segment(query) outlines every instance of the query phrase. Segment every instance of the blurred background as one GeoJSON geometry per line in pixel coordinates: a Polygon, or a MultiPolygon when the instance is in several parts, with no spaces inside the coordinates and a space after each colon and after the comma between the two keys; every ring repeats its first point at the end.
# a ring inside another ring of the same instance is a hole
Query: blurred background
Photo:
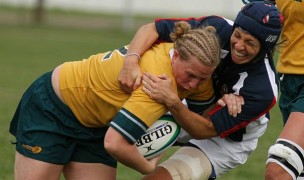
{"type": "Polygon", "coordinates": [[[26,9],[33,9],[32,17],[25,17],[22,15],[14,14],[8,15],[2,14],[2,20],[13,20],[10,18],[19,18],[18,21],[33,21],[37,23],[55,23],[47,17],[47,10],[76,11],[90,13],[98,13],[116,15],[122,16],[122,28],[129,30],[133,30],[136,23],[133,16],[167,17],[181,17],[210,15],[214,14],[224,16],[232,19],[241,7],[243,3],[239,0],[230,0],[226,1],[220,0],[193,0],[186,2],[182,0],[165,0],[167,1],[159,0],[101,0],[64,0],[66,1],[58,0],[0,0],[0,5],[5,6],[11,6],[16,8],[20,11],[24,11],[26,9]]]}
{"type": "MultiPolygon", "coordinates": [[[[16,140],[8,132],[9,124],[21,97],[26,88],[39,76],[45,72],[51,70],[64,61],[80,60],[94,54],[110,50],[129,43],[137,29],[142,25],[152,21],[156,18],[173,17],[198,17],[208,15],[220,15],[233,20],[240,9],[243,5],[241,0],[193,0],[187,1],[175,0],[55,0],[0,0],[0,124],[0,179],[7,180],[13,180],[14,156],[14,145],[10,144],[16,140]]],[[[220,179],[231,180],[254,180],[263,178],[268,148],[276,139],[282,127],[281,115],[276,105],[271,112],[271,119],[268,130],[265,135],[261,138],[257,149],[245,164],[228,173],[220,179]]],[[[133,170],[119,164],[117,180],[133,180],[140,179],[141,175],[133,170]]],[[[174,152],[177,148],[171,148],[166,154],[164,159],[174,152]]]]}

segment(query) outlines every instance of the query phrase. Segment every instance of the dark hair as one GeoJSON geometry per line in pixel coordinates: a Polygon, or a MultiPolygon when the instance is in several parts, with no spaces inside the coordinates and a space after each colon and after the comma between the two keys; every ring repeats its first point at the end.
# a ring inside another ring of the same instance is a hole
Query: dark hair
{"type": "Polygon", "coordinates": [[[238,14],[235,20],[234,24],[234,28],[239,27],[255,37],[260,41],[261,47],[260,51],[253,61],[265,57],[266,54],[273,50],[279,38],[282,28],[282,23],[281,25],[282,18],[276,6],[272,4],[266,4],[263,2],[253,2],[247,4],[238,14]]]}

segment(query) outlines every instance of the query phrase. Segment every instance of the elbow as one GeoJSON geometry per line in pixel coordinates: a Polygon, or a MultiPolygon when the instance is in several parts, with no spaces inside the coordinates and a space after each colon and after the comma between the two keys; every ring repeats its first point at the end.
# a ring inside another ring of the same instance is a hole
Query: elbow
{"type": "Polygon", "coordinates": [[[153,23],[149,23],[142,26],[141,28],[142,32],[147,33],[149,33],[149,37],[153,40],[153,42],[158,39],[159,36],[157,31],[156,28],[154,21],[153,23]]]}
{"type": "Polygon", "coordinates": [[[190,134],[191,136],[192,137],[194,138],[192,139],[197,139],[198,140],[202,139],[206,139],[206,137],[200,134],[194,133],[190,134]]]}
{"type": "Polygon", "coordinates": [[[215,133],[210,131],[207,132],[195,133],[190,134],[193,138],[194,139],[200,140],[205,139],[209,139],[217,136],[218,135],[215,131],[215,133]]]}
{"type": "Polygon", "coordinates": [[[104,147],[105,149],[110,155],[115,156],[115,154],[117,154],[119,147],[116,142],[112,140],[106,137],[105,136],[104,143],[104,147]]]}
{"type": "Polygon", "coordinates": [[[212,138],[218,136],[218,134],[212,122],[207,123],[209,124],[205,124],[199,127],[198,125],[196,130],[193,129],[188,132],[193,138],[198,140],[203,139],[207,139],[212,138]]]}
{"type": "Polygon", "coordinates": [[[113,154],[109,152],[111,152],[115,149],[114,148],[112,144],[109,140],[105,139],[104,142],[104,147],[107,152],[111,154],[113,154]]]}
{"type": "Polygon", "coordinates": [[[190,134],[193,139],[197,139],[198,140],[211,138],[211,136],[207,133],[200,133],[196,132],[198,133],[193,132],[191,133],[190,134]]]}
{"type": "Polygon", "coordinates": [[[154,31],[155,30],[156,32],[156,27],[154,22],[150,23],[144,25],[139,28],[142,29],[143,29],[147,31],[154,31]]]}

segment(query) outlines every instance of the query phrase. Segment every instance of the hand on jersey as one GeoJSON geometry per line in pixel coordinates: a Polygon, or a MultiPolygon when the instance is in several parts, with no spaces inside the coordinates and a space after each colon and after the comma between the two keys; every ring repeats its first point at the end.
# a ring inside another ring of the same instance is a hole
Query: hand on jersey
{"type": "Polygon", "coordinates": [[[176,98],[178,98],[177,95],[172,86],[172,81],[167,75],[163,75],[155,76],[149,73],[144,73],[142,80],[142,88],[144,92],[148,95],[154,100],[159,103],[169,105],[173,103],[176,98]]]}
{"type": "Polygon", "coordinates": [[[120,88],[124,91],[128,93],[131,93],[140,86],[141,82],[142,74],[141,70],[138,64],[138,60],[136,59],[131,59],[131,56],[127,56],[128,60],[125,60],[124,63],[123,67],[120,72],[118,79],[120,86],[120,88]]]}
{"type": "Polygon", "coordinates": [[[244,106],[244,100],[242,96],[240,96],[233,94],[225,94],[222,98],[217,101],[218,105],[223,106],[221,107],[227,106],[229,114],[235,117],[236,117],[238,113],[241,113],[242,107],[243,104],[244,106]]]}

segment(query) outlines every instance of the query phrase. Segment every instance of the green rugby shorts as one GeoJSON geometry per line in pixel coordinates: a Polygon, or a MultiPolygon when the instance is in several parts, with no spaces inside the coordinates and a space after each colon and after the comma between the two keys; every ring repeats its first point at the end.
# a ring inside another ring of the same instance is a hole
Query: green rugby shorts
{"type": "Polygon", "coordinates": [[[16,150],[25,156],[28,157],[45,162],[63,165],[71,161],[89,163],[101,163],[113,167],[117,167],[117,162],[106,151],[104,147],[104,137],[108,127],[90,128],[83,126],[76,118],[71,111],[56,95],[51,84],[51,76],[52,72],[48,72],[37,79],[25,92],[18,106],[10,125],[10,133],[16,137],[16,150]]]}
{"type": "Polygon", "coordinates": [[[279,102],[279,106],[282,113],[283,119],[284,124],[285,124],[291,112],[304,112],[304,75],[287,74],[281,75],[283,74],[279,74],[282,78],[280,82],[280,93],[281,91],[279,102]]]}

